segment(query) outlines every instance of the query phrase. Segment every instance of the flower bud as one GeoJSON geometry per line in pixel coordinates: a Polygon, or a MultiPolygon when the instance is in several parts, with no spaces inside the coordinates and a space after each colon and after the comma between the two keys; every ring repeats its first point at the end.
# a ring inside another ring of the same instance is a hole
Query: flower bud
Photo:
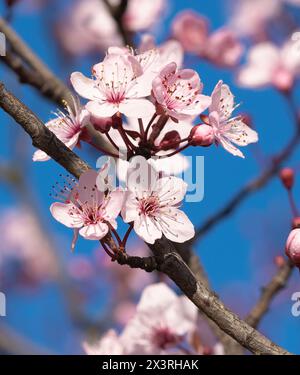
{"type": "Polygon", "coordinates": [[[300,229],[298,228],[292,230],[289,235],[286,244],[286,251],[285,249],[286,254],[294,264],[295,266],[300,267],[300,229]]]}
{"type": "Polygon", "coordinates": [[[295,217],[294,219],[293,217],[292,226],[293,229],[300,228],[300,217],[295,217]]]}
{"type": "Polygon", "coordinates": [[[159,145],[159,147],[160,149],[165,151],[178,148],[180,144],[181,138],[178,132],[174,130],[175,131],[171,131],[165,134],[162,140],[159,145]]]}
{"type": "Polygon", "coordinates": [[[200,124],[202,125],[197,125],[192,128],[189,139],[192,146],[209,146],[213,143],[215,139],[213,129],[211,126],[204,124],[200,124]]]}
{"type": "Polygon", "coordinates": [[[280,171],[279,175],[282,182],[285,188],[289,190],[293,187],[294,183],[294,170],[291,168],[284,168],[280,171]]]}

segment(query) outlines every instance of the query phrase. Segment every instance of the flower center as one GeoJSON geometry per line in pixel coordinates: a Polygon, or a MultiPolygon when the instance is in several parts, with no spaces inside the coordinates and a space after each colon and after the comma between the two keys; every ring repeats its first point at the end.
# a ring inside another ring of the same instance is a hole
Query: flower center
{"type": "Polygon", "coordinates": [[[159,199],[155,196],[149,196],[151,197],[144,198],[139,201],[139,207],[140,213],[149,216],[155,216],[160,206],[159,205],[159,199]]]}

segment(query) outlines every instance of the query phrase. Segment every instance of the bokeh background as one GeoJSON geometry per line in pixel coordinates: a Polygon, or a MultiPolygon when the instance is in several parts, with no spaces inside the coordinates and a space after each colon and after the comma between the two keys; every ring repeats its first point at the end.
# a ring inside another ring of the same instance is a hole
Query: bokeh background
{"type": "MultiPolygon", "coordinates": [[[[33,150],[29,138],[0,110],[0,290],[7,295],[7,317],[0,317],[0,343],[11,334],[33,351],[63,354],[83,353],[81,342],[89,335],[101,335],[108,327],[120,327],[134,309],[133,301],[139,298],[143,286],[156,280],[158,276],[145,274],[141,271],[131,271],[110,264],[96,242],[79,240],[75,253],[70,252],[71,231],[54,221],[49,212],[51,187],[64,171],[54,162],[32,163],[33,150]]],[[[275,255],[283,255],[285,241],[290,228],[291,214],[286,193],[278,178],[274,178],[267,186],[244,201],[230,217],[221,222],[196,245],[214,290],[236,312],[244,317],[259,296],[260,289],[276,271],[275,255]]],[[[293,117],[289,107],[282,95],[272,89],[254,90],[243,89],[237,86],[234,71],[217,67],[192,56],[186,56],[184,65],[198,71],[205,85],[204,93],[209,94],[218,80],[222,79],[231,86],[237,101],[241,103],[240,111],[249,113],[260,138],[259,144],[247,148],[245,160],[233,157],[220,148],[196,148],[185,153],[205,156],[205,197],[201,203],[185,203],[185,209],[196,227],[225,203],[247,182],[258,174],[270,160],[270,156],[282,149],[293,134],[293,117]]],[[[101,53],[96,51],[91,55],[70,58],[63,52],[57,36],[57,19],[63,19],[67,6],[73,1],[21,1],[14,8],[11,23],[20,35],[60,78],[68,84],[70,72],[77,70],[89,74],[90,66],[101,59],[101,53]]],[[[295,272],[287,287],[273,302],[271,310],[263,319],[260,330],[280,345],[293,352],[300,352],[300,319],[291,315],[291,294],[300,290],[299,273],[295,272]]],[[[172,20],[177,13],[184,9],[192,9],[206,16],[210,21],[212,29],[216,29],[229,22],[234,2],[219,0],[206,1],[172,0],[159,21],[151,31],[160,43],[170,37],[172,20]]],[[[0,64],[0,79],[44,121],[49,120],[56,109],[55,105],[43,98],[31,87],[19,84],[14,74],[0,64]]],[[[95,162],[96,154],[84,146],[79,154],[91,163],[95,162]]],[[[130,250],[133,254],[145,252],[144,246],[139,240],[132,240],[130,250]]],[[[299,152],[295,152],[287,165],[300,169],[299,152]]],[[[300,19],[300,8],[285,5],[296,21],[300,19]]],[[[300,183],[296,183],[296,202],[300,205],[300,183]]],[[[5,1],[1,1],[0,10],[1,16],[6,14],[5,1]]],[[[0,351],[6,352],[5,345],[0,344],[0,351]]]]}

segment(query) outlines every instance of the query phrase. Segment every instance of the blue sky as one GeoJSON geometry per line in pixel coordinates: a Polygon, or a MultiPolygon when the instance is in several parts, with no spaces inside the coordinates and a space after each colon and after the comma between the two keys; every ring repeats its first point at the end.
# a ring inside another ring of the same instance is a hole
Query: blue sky
{"type": "MultiPolygon", "coordinates": [[[[203,261],[213,287],[226,303],[241,314],[245,314],[259,296],[260,288],[276,270],[273,261],[274,254],[282,254],[290,223],[291,217],[286,194],[276,177],[267,187],[247,199],[234,214],[214,228],[197,246],[197,251],[203,261]]],[[[260,136],[259,148],[266,157],[278,152],[288,141],[293,131],[292,117],[288,106],[283,97],[272,89],[248,90],[237,87],[232,72],[221,70],[193,58],[191,66],[200,74],[205,86],[204,90],[208,95],[220,78],[231,86],[237,101],[241,103],[239,111],[250,113],[260,136]]],[[[8,295],[8,322],[35,341],[57,352],[67,352],[71,350],[79,350],[67,333],[69,325],[59,291],[52,285],[35,294],[22,295],[16,291],[8,295]]],[[[246,160],[236,158],[219,148],[193,149],[192,154],[205,156],[205,198],[201,203],[186,204],[185,209],[196,226],[201,224],[208,216],[216,211],[246,183],[260,172],[261,167],[257,159],[258,148],[254,146],[246,149],[246,160]]],[[[17,147],[19,151],[17,161],[25,171],[31,191],[44,222],[51,234],[61,246],[63,257],[73,256],[65,250],[73,234],[51,218],[48,207],[52,202],[49,196],[51,186],[63,170],[53,162],[35,164],[31,162],[32,147],[28,139],[24,138],[15,146],[19,136],[16,125],[0,111],[0,119],[2,135],[0,139],[0,161],[9,159],[13,148],[17,147]]],[[[49,21],[55,15],[42,13],[24,14],[17,12],[13,25],[26,41],[60,78],[68,82],[68,75],[74,70],[88,72],[90,65],[96,62],[89,59],[74,61],[68,65],[62,63],[58,48],[49,31],[49,21]]],[[[299,338],[300,318],[294,318],[290,311],[292,303],[290,297],[293,292],[300,291],[299,275],[295,273],[289,291],[274,301],[271,313],[264,318],[261,330],[278,343],[291,351],[299,352],[300,347],[299,338]]],[[[213,29],[220,27],[226,20],[225,2],[218,0],[206,1],[172,1],[166,21],[162,23],[158,40],[161,41],[169,35],[170,23],[175,14],[182,9],[191,8],[205,15],[210,19],[213,29]]],[[[43,120],[48,121],[54,108],[53,104],[43,99],[30,87],[18,85],[14,76],[0,65],[0,79],[43,120]]],[[[2,184],[0,188],[0,210],[16,203],[15,196],[7,186],[2,184]]],[[[80,254],[88,252],[95,245],[80,241],[76,251],[80,254]]],[[[287,165],[299,166],[299,150],[287,165]]],[[[85,147],[80,154],[92,161],[92,157],[85,147]]],[[[299,183],[296,187],[296,200],[299,196],[299,183]]]]}

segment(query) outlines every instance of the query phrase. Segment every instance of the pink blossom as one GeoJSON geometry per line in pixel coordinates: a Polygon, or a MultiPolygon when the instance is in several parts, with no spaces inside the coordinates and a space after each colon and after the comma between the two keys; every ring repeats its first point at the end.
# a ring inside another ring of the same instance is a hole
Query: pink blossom
{"type": "Polygon", "coordinates": [[[26,276],[24,280],[37,281],[52,280],[57,278],[59,271],[55,251],[43,230],[38,219],[32,213],[26,206],[17,208],[2,210],[0,221],[0,230],[2,234],[0,244],[0,269],[5,270],[10,260],[16,261],[20,263],[21,267],[20,271],[26,276]]]}
{"type": "Polygon", "coordinates": [[[168,64],[172,62],[176,63],[178,68],[181,68],[183,62],[184,56],[184,52],[182,47],[180,43],[176,40],[171,39],[158,46],[156,46],[154,38],[149,34],[145,34],[142,38],[139,47],[139,53],[144,53],[150,50],[157,50],[159,54],[160,62],[160,70],[168,64]]]}
{"type": "Polygon", "coordinates": [[[160,19],[163,12],[166,6],[166,0],[129,0],[127,9],[124,16],[123,21],[125,25],[126,29],[135,32],[148,30],[151,27],[160,19]]]}
{"type": "MultiPolygon", "coordinates": [[[[68,147],[72,150],[78,144],[83,131],[85,127],[89,122],[90,118],[88,111],[82,108],[78,99],[73,99],[73,110],[67,103],[66,106],[67,113],[65,114],[59,111],[56,118],[46,123],[45,126],[50,130],[68,147]]],[[[39,150],[34,153],[33,157],[33,161],[46,161],[51,158],[43,151],[39,150]]]]}
{"type": "Polygon", "coordinates": [[[288,237],[286,244],[286,254],[294,264],[298,267],[300,267],[300,229],[296,228],[291,231],[288,237]]]}
{"type": "Polygon", "coordinates": [[[125,349],[122,344],[121,344],[117,334],[114,330],[109,330],[101,339],[99,342],[92,344],[85,342],[83,343],[83,347],[85,351],[88,355],[120,355],[125,354],[125,349]]]}
{"type": "Polygon", "coordinates": [[[184,296],[178,297],[169,287],[162,283],[158,283],[149,286],[145,288],[137,307],[135,316],[128,323],[120,337],[121,341],[126,348],[126,354],[164,354],[171,353],[182,354],[181,345],[189,341],[191,334],[196,330],[197,310],[195,306],[184,296]]]}
{"type": "Polygon", "coordinates": [[[158,104],[171,118],[178,119],[188,119],[200,114],[210,105],[211,101],[210,97],[201,94],[203,86],[197,73],[193,70],[189,69],[179,70],[177,72],[177,67],[176,63],[171,63],[167,65],[153,81],[152,86],[153,90],[153,94],[158,104]]]}
{"type": "Polygon", "coordinates": [[[69,193],[67,198],[63,203],[57,202],[51,205],[50,210],[54,218],[65,226],[75,229],[75,236],[71,247],[74,248],[78,233],[86,239],[93,240],[100,240],[108,233],[110,224],[113,228],[117,227],[116,219],[121,210],[123,202],[123,192],[119,190],[106,192],[98,191],[98,178],[102,177],[95,171],[89,170],[81,175],[78,184],[69,193]]]}
{"type": "Polygon", "coordinates": [[[241,86],[255,88],[271,85],[282,91],[287,91],[291,89],[294,83],[295,79],[300,73],[300,64],[299,53],[293,42],[289,41],[281,48],[279,48],[270,42],[260,43],[251,48],[248,55],[248,61],[244,67],[240,71],[238,75],[238,82],[241,86]]]}
{"type": "Polygon", "coordinates": [[[147,72],[149,57],[142,64],[131,54],[119,48],[110,48],[109,52],[103,61],[93,67],[93,71],[94,79],[89,79],[79,72],[72,73],[71,77],[71,81],[75,90],[83,97],[89,100],[86,107],[93,117],[109,117],[119,112],[131,117],[140,117],[148,115],[154,111],[152,103],[144,98],[150,94],[151,86],[151,82],[147,72]]]}
{"type": "Polygon", "coordinates": [[[244,49],[242,45],[239,41],[234,33],[230,29],[226,28],[223,28],[216,31],[209,36],[205,50],[204,54],[207,59],[215,64],[219,66],[226,67],[232,67],[236,66],[240,59],[244,49]]]}
{"type": "Polygon", "coordinates": [[[112,45],[122,45],[122,39],[118,31],[117,25],[103,1],[99,0],[76,0],[68,12],[62,16],[57,25],[56,31],[60,42],[64,49],[69,53],[73,55],[83,55],[87,53],[105,50],[112,45]]]}
{"type": "Polygon", "coordinates": [[[201,54],[205,47],[208,36],[208,21],[202,16],[192,11],[185,11],[178,14],[175,19],[172,26],[173,36],[180,42],[183,47],[185,51],[196,54],[201,54]]]}
{"type": "Polygon", "coordinates": [[[186,194],[187,185],[182,179],[172,176],[159,178],[159,174],[154,169],[144,158],[136,157],[131,160],[130,170],[128,171],[126,200],[122,212],[123,220],[128,223],[133,222],[135,232],[145,241],[152,244],[164,234],[170,240],[176,242],[184,242],[190,239],[194,236],[194,227],[188,218],[178,207],[186,194]],[[140,165],[137,176],[135,166],[140,165]]]}
{"type": "Polygon", "coordinates": [[[212,94],[212,102],[209,111],[209,123],[212,127],[214,132],[215,142],[222,145],[227,151],[236,156],[244,158],[243,154],[234,144],[241,146],[245,146],[251,143],[259,141],[257,133],[244,123],[240,117],[236,117],[230,118],[235,108],[234,101],[234,97],[231,92],[229,87],[221,81],[219,81],[212,94]]]}
{"type": "Polygon", "coordinates": [[[233,15],[231,20],[230,25],[240,36],[245,36],[256,37],[257,39],[261,39],[265,37],[265,33],[268,22],[276,17],[280,14],[281,10],[281,0],[242,0],[234,2],[234,6],[233,15]]]}

